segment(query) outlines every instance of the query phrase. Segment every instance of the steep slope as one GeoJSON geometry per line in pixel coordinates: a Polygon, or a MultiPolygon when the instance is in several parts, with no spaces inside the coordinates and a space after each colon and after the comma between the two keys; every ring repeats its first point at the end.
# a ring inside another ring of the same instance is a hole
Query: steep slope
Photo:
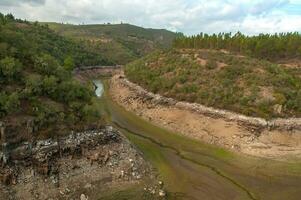
{"type": "Polygon", "coordinates": [[[237,112],[252,116],[257,116],[266,118],[281,117],[301,117],[301,69],[297,67],[295,68],[289,68],[266,61],[230,53],[225,51],[185,49],[174,49],[169,51],[158,51],[126,66],[125,71],[128,78],[132,81],[139,84],[150,91],[180,100],[200,103],[205,105],[237,112]]]}
{"type": "Polygon", "coordinates": [[[125,64],[138,58],[143,56],[157,48],[167,48],[171,46],[172,42],[178,34],[173,32],[162,29],[147,29],[140,27],[128,24],[118,24],[110,25],[112,24],[94,25],[76,25],[52,23],[43,23],[48,25],[49,27],[57,32],[62,35],[79,40],[85,43],[87,47],[95,50],[109,60],[118,64],[125,64]]]}
{"type": "Polygon", "coordinates": [[[0,104],[0,126],[5,127],[1,132],[5,135],[0,140],[5,140],[5,142],[14,143],[24,140],[29,140],[34,137],[52,137],[55,135],[71,129],[81,129],[87,127],[99,119],[99,113],[93,104],[93,87],[84,86],[72,78],[71,72],[75,65],[81,65],[97,63],[103,63],[103,59],[88,51],[86,51],[79,45],[56,34],[47,28],[42,26],[15,19],[12,15],[8,15],[4,16],[0,13],[0,104]]]}

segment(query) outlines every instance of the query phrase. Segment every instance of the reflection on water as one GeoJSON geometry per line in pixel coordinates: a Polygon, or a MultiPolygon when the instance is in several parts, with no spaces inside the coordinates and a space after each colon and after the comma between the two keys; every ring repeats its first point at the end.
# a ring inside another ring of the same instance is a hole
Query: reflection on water
{"type": "Polygon", "coordinates": [[[93,80],[93,82],[96,88],[95,93],[97,97],[101,97],[103,94],[104,90],[103,83],[102,84],[101,80],[93,80]]]}

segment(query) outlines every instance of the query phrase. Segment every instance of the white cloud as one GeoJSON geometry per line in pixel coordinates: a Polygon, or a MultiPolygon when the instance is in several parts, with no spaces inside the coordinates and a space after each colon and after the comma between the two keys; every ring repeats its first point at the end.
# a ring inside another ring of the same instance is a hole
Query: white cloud
{"type": "Polygon", "coordinates": [[[255,17],[249,17],[243,21],[239,29],[250,34],[258,34],[262,32],[266,33],[285,32],[297,31],[301,31],[301,16],[292,15],[288,16],[284,16],[272,15],[271,16],[259,18],[255,17]]]}
{"type": "Polygon", "coordinates": [[[269,0],[265,1],[255,1],[255,4],[251,7],[250,12],[251,13],[256,15],[263,14],[267,13],[268,12],[273,9],[278,8],[289,3],[289,0],[269,0]]]}
{"type": "MultiPolygon", "coordinates": [[[[167,28],[171,30],[183,32],[187,34],[193,34],[201,32],[210,32],[235,31],[239,30],[251,34],[262,32],[295,31],[301,31],[301,14],[292,14],[285,12],[282,8],[292,3],[288,0],[205,0],[123,0],[23,0],[0,0],[2,2],[6,2],[6,4],[0,3],[0,11],[5,13],[10,12],[18,17],[30,20],[65,22],[76,23],[94,23],[117,22],[122,21],[146,27],[161,28],[167,28]],[[14,2],[13,4],[7,4],[7,2],[14,2]]],[[[295,4],[297,0],[290,0],[295,4]]]]}

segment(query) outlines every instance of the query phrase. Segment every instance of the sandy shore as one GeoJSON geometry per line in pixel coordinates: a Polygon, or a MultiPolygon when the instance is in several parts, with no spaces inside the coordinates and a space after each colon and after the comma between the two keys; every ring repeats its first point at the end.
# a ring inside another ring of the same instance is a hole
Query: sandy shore
{"type": "Polygon", "coordinates": [[[283,129],[272,129],[265,127],[248,124],[218,116],[214,116],[193,111],[182,106],[178,106],[182,102],[169,103],[157,101],[161,96],[147,92],[142,88],[130,82],[124,76],[116,75],[112,77],[110,85],[110,92],[112,99],[126,109],[135,113],[145,119],[157,125],[186,136],[208,143],[220,146],[237,152],[241,152],[246,154],[280,160],[284,160],[297,158],[301,158],[301,130],[297,128],[283,129]]]}

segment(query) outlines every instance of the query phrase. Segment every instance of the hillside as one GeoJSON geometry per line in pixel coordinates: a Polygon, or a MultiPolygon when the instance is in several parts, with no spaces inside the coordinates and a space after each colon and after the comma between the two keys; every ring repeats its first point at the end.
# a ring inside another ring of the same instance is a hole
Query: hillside
{"type": "Polygon", "coordinates": [[[178,37],[173,41],[173,46],[177,48],[208,49],[212,49],[219,50],[223,49],[245,55],[251,56],[255,58],[262,59],[266,59],[270,61],[287,63],[300,64],[301,56],[301,34],[298,32],[278,33],[272,34],[246,35],[238,32],[235,34],[230,33],[226,33],[212,34],[212,35],[201,33],[197,35],[191,36],[186,36],[178,37]]]}
{"type": "Polygon", "coordinates": [[[287,67],[279,65],[266,61],[231,53],[227,51],[192,49],[174,49],[169,51],[158,51],[151,54],[126,66],[125,71],[128,78],[132,81],[139,84],[150,91],[180,100],[191,102],[195,102],[221,109],[226,109],[251,116],[255,116],[267,118],[280,117],[301,117],[301,67],[287,67]]]}
{"type": "Polygon", "coordinates": [[[125,64],[143,56],[158,48],[167,48],[171,47],[172,41],[176,38],[177,34],[163,29],[148,29],[128,24],[122,24],[84,25],[77,25],[53,23],[42,23],[44,24],[48,24],[49,28],[54,30],[61,35],[81,41],[89,48],[97,51],[101,55],[102,55],[109,60],[117,64],[125,64]]]}
{"type": "Polygon", "coordinates": [[[105,63],[103,59],[90,52],[85,50],[79,45],[58,35],[44,26],[15,19],[12,15],[5,15],[0,14],[0,102],[0,126],[5,125],[5,131],[11,138],[5,138],[11,142],[18,142],[24,140],[29,140],[33,137],[53,137],[57,134],[74,129],[81,129],[89,126],[94,122],[99,119],[99,113],[94,106],[93,101],[94,92],[92,87],[85,86],[74,80],[71,73],[73,68],[77,65],[83,65],[97,63],[105,63]]]}

